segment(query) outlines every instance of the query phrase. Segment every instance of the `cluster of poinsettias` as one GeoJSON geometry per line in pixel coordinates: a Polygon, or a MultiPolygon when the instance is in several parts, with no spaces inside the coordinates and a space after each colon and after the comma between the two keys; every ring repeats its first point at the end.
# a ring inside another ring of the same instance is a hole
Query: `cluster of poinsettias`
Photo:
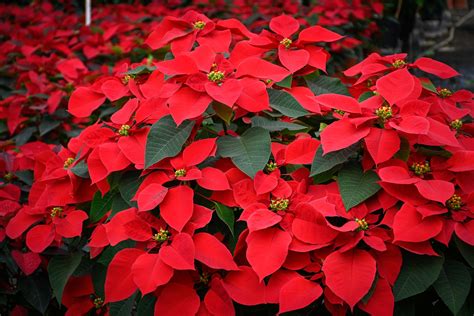
{"type": "MultiPolygon", "coordinates": [[[[424,75],[429,74],[445,79],[458,75],[451,67],[425,57],[408,64],[405,54],[382,57],[376,53],[344,72],[351,84],[350,92],[339,79],[323,76],[329,56],[321,44],[339,42],[343,36],[319,26],[302,28],[299,21],[285,14],[271,19],[269,29],[254,34],[236,19],[214,20],[191,10],[181,17],[165,17],[144,42],[152,49],[169,51],[162,60],[147,59],[139,63],[118,65],[113,75],[100,77],[92,84],[74,89],[67,110],[78,119],[94,115],[104,103],[114,110],[70,140],[66,148],[30,142],[17,153],[10,151],[14,171],[34,170],[26,204],[19,204],[21,188],[9,183],[1,187],[1,219],[14,261],[31,281],[38,269],[46,269],[57,302],[65,306],[69,315],[82,315],[95,308],[98,313],[130,313],[136,302],[138,313],[162,315],[212,315],[255,314],[262,304],[279,313],[303,309],[308,312],[324,309],[339,316],[358,308],[372,315],[392,315],[395,302],[426,290],[436,279],[417,292],[399,280],[403,252],[440,257],[439,245],[447,246],[454,237],[466,247],[474,247],[473,195],[474,153],[472,111],[474,106],[472,93],[437,88],[424,75]]],[[[36,309],[44,313],[52,296],[44,295],[24,299],[36,309]]],[[[453,313],[462,308],[457,299],[453,313]]]]}
{"type": "MultiPolygon", "coordinates": [[[[58,1],[61,8],[55,8],[50,1],[45,1],[33,6],[23,7],[12,4],[0,6],[0,36],[3,40],[0,44],[0,74],[5,78],[0,89],[0,119],[7,122],[0,124],[0,135],[21,146],[31,139],[43,140],[49,143],[65,142],[68,138],[77,134],[79,130],[90,122],[86,119],[73,119],[64,110],[71,92],[75,87],[92,83],[99,76],[113,73],[107,65],[131,63],[147,58],[160,57],[160,52],[153,52],[143,42],[149,31],[164,16],[182,16],[193,7],[197,7],[213,16],[231,16],[245,22],[249,29],[259,29],[268,23],[269,17],[285,12],[301,17],[310,16],[315,17],[323,12],[334,17],[340,15],[341,6],[347,8],[348,4],[345,0],[338,9],[322,4],[314,7],[317,12],[306,12],[310,9],[300,5],[298,1],[261,2],[256,13],[252,2],[246,2],[230,4],[223,1],[208,3],[198,1],[190,6],[183,6],[180,0],[169,4],[155,3],[147,5],[118,5],[102,6],[94,4],[93,11],[93,26],[89,28],[82,25],[83,18],[74,12],[75,8],[66,1],[58,1]]],[[[341,47],[347,49],[341,54],[343,61],[355,57],[343,55],[349,54],[354,47],[363,43],[355,37],[367,36],[376,31],[375,27],[359,30],[351,27],[353,21],[364,25],[376,13],[382,13],[378,0],[373,3],[361,5],[350,15],[346,9],[332,26],[345,27],[346,36],[352,29],[354,37],[347,37],[330,49],[340,52],[341,47]]],[[[116,87],[112,82],[104,88],[105,93],[113,93],[116,87]]],[[[308,26],[309,22],[300,17],[301,22],[308,26]]]]}

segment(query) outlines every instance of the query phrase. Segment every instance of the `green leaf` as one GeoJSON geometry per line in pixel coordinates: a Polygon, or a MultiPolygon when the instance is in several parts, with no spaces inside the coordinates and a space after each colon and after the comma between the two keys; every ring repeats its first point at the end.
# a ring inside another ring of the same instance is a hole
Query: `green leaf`
{"type": "Polygon", "coordinates": [[[213,110],[214,110],[218,117],[222,119],[227,125],[229,125],[231,121],[234,114],[232,108],[219,102],[213,102],[212,105],[213,110]]]}
{"type": "Polygon", "coordinates": [[[218,216],[228,227],[232,235],[233,237],[234,235],[234,226],[235,220],[234,213],[233,209],[226,206],[220,203],[215,202],[215,206],[216,212],[218,216]]]}
{"type": "Polygon", "coordinates": [[[155,295],[151,294],[148,294],[141,298],[141,299],[138,304],[137,312],[137,316],[149,316],[154,314],[154,306],[157,299],[155,295]]]}
{"type": "Polygon", "coordinates": [[[405,253],[403,256],[403,265],[400,273],[394,285],[393,290],[395,301],[399,301],[421,293],[428,289],[437,279],[443,266],[444,257],[426,256],[417,255],[409,253],[405,253]]]}
{"type": "Polygon", "coordinates": [[[292,84],[292,79],[293,79],[292,75],[290,75],[288,76],[279,82],[276,82],[276,85],[280,87],[287,88],[291,88],[292,84]]]}
{"type": "Polygon", "coordinates": [[[141,65],[137,67],[126,72],[125,73],[125,74],[132,75],[138,75],[144,73],[150,73],[157,69],[156,68],[155,66],[141,65]]]}
{"type": "Polygon", "coordinates": [[[237,137],[227,136],[220,137],[217,142],[219,155],[223,157],[229,157],[238,168],[252,178],[257,172],[265,167],[271,154],[271,139],[268,131],[259,127],[252,127],[246,131],[240,136],[237,137]]]}
{"type": "Polygon", "coordinates": [[[22,181],[27,184],[31,186],[33,184],[33,180],[34,176],[32,171],[30,170],[20,170],[15,172],[15,176],[22,181]]]}
{"type": "Polygon", "coordinates": [[[110,303],[109,305],[110,309],[109,312],[111,316],[128,316],[132,315],[132,311],[134,304],[135,298],[137,295],[138,291],[136,291],[136,292],[126,299],[118,302],[110,303]]]}
{"type": "Polygon", "coordinates": [[[47,268],[50,282],[52,288],[55,294],[57,300],[59,304],[61,304],[63,292],[65,286],[70,277],[74,272],[79,265],[82,257],[81,253],[78,252],[73,254],[65,256],[53,256],[50,261],[47,268]]]}
{"type": "Polygon", "coordinates": [[[438,94],[438,92],[435,86],[430,80],[426,79],[422,80],[421,81],[422,87],[427,90],[434,93],[438,94]]]}
{"type": "Polygon", "coordinates": [[[89,172],[88,171],[88,167],[85,161],[86,160],[80,160],[76,165],[69,169],[75,174],[75,175],[81,178],[90,178],[89,172]]]}
{"type": "Polygon", "coordinates": [[[256,116],[251,118],[253,128],[254,127],[261,127],[271,132],[280,131],[287,129],[290,131],[296,131],[306,129],[306,127],[301,125],[286,122],[277,120],[276,121],[268,119],[264,117],[260,116],[256,116]]]}
{"type": "Polygon", "coordinates": [[[194,121],[184,121],[178,128],[170,115],[169,115],[162,118],[154,124],[153,124],[147,137],[145,157],[145,169],[156,163],[166,158],[175,156],[180,152],[182,147],[189,136],[195,123],[194,121]]]}
{"type": "Polygon", "coordinates": [[[139,187],[143,180],[136,172],[130,172],[121,177],[119,184],[119,191],[124,201],[125,201],[132,207],[136,207],[138,202],[132,200],[136,193],[139,187]]]}
{"type": "Polygon", "coordinates": [[[474,246],[472,246],[464,242],[456,236],[455,237],[455,242],[458,249],[461,254],[468,264],[473,268],[474,268],[474,246]]]}
{"type": "Polygon", "coordinates": [[[374,96],[374,93],[371,91],[367,91],[369,92],[365,92],[360,95],[358,99],[358,102],[362,102],[374,96]]]}
{"type": "Polygon", "coordinates": [[[358,164],[348,164],[339,173],[337,181],[341,195],[346,211],[348,211],[353,207],[359,204],[378,192],[380,188],[377,182],[380,180],[375,172],[371,170],[364,173],[361,166],[358,164]]]}
{"type": "Polygon", "coordinates": [[[24,145],[32,136],[35,131],[36,131],[36,127],[28,127],[23,129],[14,137],[13,138],[14,140],[16,145],[19,146],[24,145]]]}
{"type": "Polygon", "coordinates": [[[327,154],[323,156],[323,151],[322,146],[319,146],[311,166],[311,171],[310,176],[318,175],[327,171],[331,169],[336,166],[345,162],[357,151],[359,147],[359,142],[346,148],[333,152],[327,154]]]}
{"type": "Polygon", "coordinates": [[[465,265],[455,260],[446,260],[436,281],[433,285],[434,288],[447,307],[456,315],[464,304],[469,293],[471,285],[471,276],[465,265]]]}
{"type": "Polygon", "coordinates": [[[94,289],[94,293],[98,296],[103,299],[105,296],[104,286],[106,278],[107,270],[107,266],[97,263],[92,267],[91,274],[94,289]]]}
{"type": "Polygon", "coordinates": [[[97,191],[94,195],[91,205],[89,216],[90,221],[94,223],[100,220],[107,212],[111,210],[112,203],[116,192],[114,191],[108,191],[103,197],[100,191],[97,191]]]}
{"type": "Polygon", "coordinates": [[[23,278],[21,278],[18,283],[19,288],[23,295],[25,299],[31,306],[42,314],[44,314],[49,305],[51,298],[51,289],[49,286],[47,278],[45,275],[33,275],[23,278]]]}
{"type": "Polygon", "coordinates": [[[350,94],[346,86],[342,83],[340,79],[321,75],[315,78],[308,76],[304,77],[308,86],[312,91],[316,95],[332,93],[345,95],[350,96],[350,94]]]}
{"type": "Polygon", "coordinates": [[[53,120],[53,119],[49,117],[45,117],[41,122],[38,128],[39,130],[40,136],[43,136],[56,128],[60,125],[60,121],[56,120],[53,120]]]}
{"type": "Polygon", "coordinates": [[[269,97],[270,103],[271,108],[277,110],[284,115],[290,117],[294,118],[304,116],[309,114],[309,112],[305,110],[295,98],[287,92],[280,90],[271,89],[267,89],[269,97]]]}

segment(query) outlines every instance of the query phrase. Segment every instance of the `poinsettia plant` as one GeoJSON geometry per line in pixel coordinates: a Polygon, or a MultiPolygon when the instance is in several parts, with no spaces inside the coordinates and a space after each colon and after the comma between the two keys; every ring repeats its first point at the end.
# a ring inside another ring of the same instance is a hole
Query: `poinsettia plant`
{"type": "MultiPolygon", "coordinates": [[[[1,160],[3,179],[0,188],[0,236],[3,271],[2,291],[7,294],[5,312],[20,316],[32,310],[42,313],[90,314],[189,315],[320,314],[343,315],[350,313],[376,315],[407,314],[421,308],[455,314],[473,312],[471,284],[474,267],[474,191],[473,94],[467,90],[449,91],[442,81],[460,75],[449,66],[426,57],[410,62],[405,54],[382,56],[375,52],[334,78],[326,73],[332,50],[348,38],[321,25],[310,25],[290,15],[273,15],[260,31],[235,19],[214,19],[199,11],[186,10],[184,14],[164,16],[141,42],[127,44],[127,51],[143,50],[150,54],[131,60],[112,60],[113,71],[97,72],[86,80],[71,81],[67,110],[80,130],[76,136],[48,144],[38,141],[20,143],[5,142],[1,160]]],[[[93,54],[96,40],[110,46],[109,37],[92,36],[87,52],[93,54]]],[[[70,58],[62,76],[82,73],[70,58]]],[[[352,15],[367,18],[360,3],[352,15]]],[[[341,9],[340,15],[348,19],[352,14],[341,9]]],[[[124,24],[115,30],[132,31],[124,24]]]]}

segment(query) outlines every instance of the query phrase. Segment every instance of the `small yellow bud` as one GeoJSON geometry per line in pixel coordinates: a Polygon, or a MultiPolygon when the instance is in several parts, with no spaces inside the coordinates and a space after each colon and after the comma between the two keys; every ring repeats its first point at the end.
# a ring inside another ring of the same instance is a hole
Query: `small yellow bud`
{"type": "Polygon", "coordinates": [[[95,308],[98,309],[102,308],[102,307],[104,304],[104,300],[102,298],[98,297],[94,299],[93,302],[95,308]]]}
{"type": "Polygon", "coordinates": [[[454,120],[450,123],[450,127],[456,130],[460,130],[462,128],[463,124],[463,122],[461,120],[457,119],[455,120],[454,120]]]}
{"type": "Polygon", "coordinates": [[[284,46],[285,48],[289,48],[291,46],[292,42],[292,40],[288,38],[284,38],[284,39],[280,41],[280,44],[284,46]]]}
{"type": "Polygon", "coordinates": [[[421,176],[431,171],[429,162],[427,161],[419,163],[420,162],[417,162],[412,164],[410,168],[416,175],[421,176]]]}
{"type": "Polygon", "coordinates": [[[355,218],[355,221],[359,226],[358,230],[368,230],[369,226],[366,220],[365,219],[361,219],[355,218]]]}
{"type": "Polygon", "coordinates": [[[194,29],[200,30],[204,29],[204,28],[206,24],[205,22],[200,20],[201,21],[196,21],[193,25],[194,29]]]}
{"type": "Polygon", "coordinates": [[[446,205],[448,209],[453,210],[459,210],[462,206],[462,200],[460,196],[456,194],[454,194],[451,198],[446,201],[446,205]]]}
{"type": "Polygon", "coordinates": [[[61,217],[63,212],[63,208],[61,207],[55,207],[53,208],[52,209],[50,215],[53,218],[57,217],[61,217]]]}
{"type": "Polygon", "coordinates": [[[186,169],[179,169],[175,171],[175,177],[177,178],[186,176],[186,169]]]}
{"type": "Polygon", "coordinates": [[[278,166],[277,163],[273,162],[270,162],[266,164],[266,169],[268,172],[272,172],[276,170],[277,168],[278,170],[278,166]]]}
{"type": "Polygon", "coordinates": [[[159,242],[163,242],[168,240],[170,236],[169,232],[168,230],[160,229],[160,231],[159,232],[154,234],[152,238],[154,241],[159,242]]]}
{"type": "Polygon", "coordinates": [[[386,121],[388,119],[392,117],[392,108],[389,106],[380,106],[375,112],[375,113],[382,121],[386,121]]]}
{"type": "Polygon", "coordinates": [[[405,65],[406,67],[406,63],[405,61],[401,59],[396,59],[398,60],[395,60],[392,64],[393,67],[399,69],[404,67],[405,65]]]}
{"type": "Polygon", "coordinates": [[[66,159],[64,163],[64,168],[66,169],[70,167],[73,163],[75,159],[71,157],[70,157],[66,159]]]}
{"type": "Polygon", "coordinates": [[[444,98],[452,96],[453,92],[446,88],[441,88],[443,89],[439,89],[438,92],[441,97],[444,98]]]}
{"type": "Polygon", "coordinates": [[[222,82],[225,76],[225,74],[223,71],[211,70],[213,71],[209,72],[207,76],[208,78],[211,82],[220,83],[222,82]]]}
{"type": "Polygon", "coordinates": [[[272,199],[270,204],[269,206],[270,210],[275,211],[284,211],[288,208],[289,204],[289,200],[287,199],[272,199]]]}
{"type": "Polygon", "coordinates": [[[129,135],[129,131],[131,127],[130,126],[125,124],[126,125],[122,125],[119,130],[118,133],[121,136],[127,136],[129,135]]]}

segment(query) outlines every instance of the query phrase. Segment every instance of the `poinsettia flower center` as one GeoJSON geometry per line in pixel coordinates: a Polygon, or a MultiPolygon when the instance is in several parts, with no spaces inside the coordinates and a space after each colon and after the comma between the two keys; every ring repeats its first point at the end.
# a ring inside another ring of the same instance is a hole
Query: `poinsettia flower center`
{"type": "Polygon", "coordinates": [[[448,209],[453,210],[459,210],[462,206],[462,200],[460,196],[456,194],[454,194],[451,198],[446,201],[446,205],[448,209]]]}
{"type": "Polygon", "coordinates": [[[417,162],[412,164],[410,168],[416,175],[421,176],[431,171],[429,162],[427,161],[423,162],[417,162]]]}
{"type": "Polygon", "coordinates": [[[52,208],[52,209],[50,213],[50,216],[53,218],[57,217],[61,217],[63,212],[63,208],[61,207],[56,207],[52,208]]]}
{"type": "Polygon", "coordinates": [[[122,79],[122,83],[124,84],[127,84],[132,78],[133,80],[133,76],[129,74],[125,75],[122,79]]]}
{"type": "Polygon", "coordinates": [[[392,66],[395,68],[404,68],[402,67],[406,66],[406,62],[405,61],[401,59],[398,59],[396,60],[392,63],[392,66]]]}
{"type": "Polygon", "coordinates": [[[385,121],[390,118],[392,117],[392,108],[389,106],[380,106],[375,112],[375,113],[381,120],[385,121]]]}
{"type": "Polygon", "coordinates": [[[200,30],[204,29],[204,28],[206,24],[204,21],[200,20],[198,21],[196,21],[193,25],[194,29],[200,30]]]}
{"type": "Polygon", "coordinates": [[[334,109],[333,111],[338,114],[342,116],[345,114],[345,111],[337,109],[334,109]]]}
{"type": "Polygon", "coordinates": [[[284,39],[280,41],[280,44],[284,46],[285,48],[289,48],[291,46],[292,42],[292,40],[288,38],[284,38],[284,39]]]}
{"type": "Polygon", "coordinates": [[[93,302],[95,309],[101,309],[104,304],[104,300],[100,297],[98,297],[94,299],[93,302]]]}
{"type": "Polygon", "coordinates": [[[129,136],[129,130],[131,129],[130,125],[125,125],[127,124],[123,125],[122,125],[119,130],[118,133],[121,136],[129,136]]]}
{"type": "Polygon", "coordinates": [[[64,168],[66,169],[70,167],[74,161],[74,158],[70,157],[66,159],[64,163],[64,168]]]}
{"type": "Polygon", "coordinates": [[[276,170],[277,168],[278,170],[278,166],[276,162],[272,162],[272,161],[268,163],[267,162],[266,169],[268,172],[272,172],[276,170]]]}
{"type": "Polygon", "coordinates": [[[200,282],[204,284],[208,284],[209,283],[209,279],[210,277],[209,273],[205,272],[204,271],[201,275],[200,273],[200,282]]]}
{"type": "Polygon", "coordinates": [[[14,177],[14,174],[10,172],[6,173],[4,176],[4,180],[8,182],[12,181],[14,177]]]}
{"type": "Polygon", "coordinates": [[[168,230],[160,229],[159,232],[154,234],[152,238],[154,241],[159,242],[163,242],[168,240],[170,236],[170,234],[168,230]]]}
{"type": "Polygon", "coordinates": [[[213,70],[210,72],[209,72],[207,76],[208,78],[211,82],[220,83],[222,82],[225,76],[225,74],[223,71],[213,70]]]}
{"type": "Polygon", "coordinates": [[[365,219],[361,219],[355,218],[355,221],[359,226],[358,230],[368,230],[369,226],[366,220],[365,219]]]}
{"type": "Polygon", "coordinates": [[[452,96],[453,92],[446,88],[441,88],[443,89],[438,89],[438,92],[441,97],[444,98],[452,96]]]}
{"type": "Polygon", "coordinates": [[[182,168],[184,169],[179,169],[175,171],[175,177],[177,178],[186,176],[186,169],[182,168]]]}
{"type": "Polygon", "coordinates": [[[462,128],[463,124],[463,122],[461,120],[457,119],[455,120],[454,120],[450,123],[450,127],[456,130],[460,130],[462,128]]]}
{"type": "Polygon", "coordinates": [[[289,199],[272,199],[270,204],[269,207],[272,211],[284,211],[288,208],[289,204],[289,199]]]}

